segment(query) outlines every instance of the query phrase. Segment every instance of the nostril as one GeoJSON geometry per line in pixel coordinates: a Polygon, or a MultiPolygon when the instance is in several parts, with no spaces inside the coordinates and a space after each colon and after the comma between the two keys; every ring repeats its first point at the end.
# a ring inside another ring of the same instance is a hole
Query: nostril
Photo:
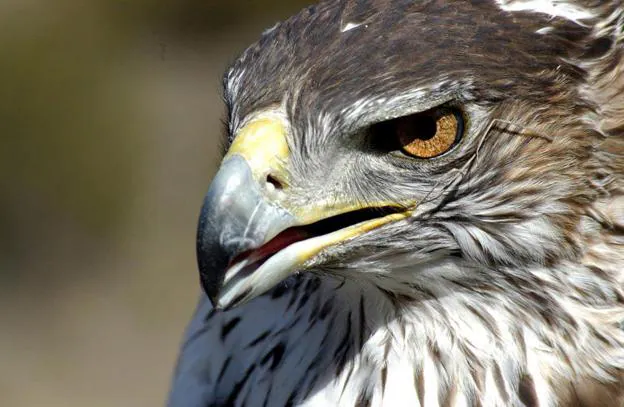
{"type": "Polygon", "coordinates": [[[270,189],[274,189],[279,190],[283,189],[284,187],[281,181],[274,176],[270,174],[268,174],[266,179],[267,185],[270,189]]]}

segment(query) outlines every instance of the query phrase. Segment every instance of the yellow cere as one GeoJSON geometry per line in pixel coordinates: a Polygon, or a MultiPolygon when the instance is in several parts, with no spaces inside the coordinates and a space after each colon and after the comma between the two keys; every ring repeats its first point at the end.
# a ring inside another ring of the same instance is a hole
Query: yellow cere
{"type": "Polygon", "coordinates": [[[287,134],[286,126],[283,119],[276,115],[267,114],[255,118],[241,129],[236,136],[225,158],[237,154],[245,158],[255,176],[260,177],[266,176],[269,171],[282,171],[289,157],[289,149],[286,138],[287,134]]]}

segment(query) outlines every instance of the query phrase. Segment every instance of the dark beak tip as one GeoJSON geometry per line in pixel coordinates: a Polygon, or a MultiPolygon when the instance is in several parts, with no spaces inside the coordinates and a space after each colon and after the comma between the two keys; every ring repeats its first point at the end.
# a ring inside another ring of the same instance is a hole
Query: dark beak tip
{"type": "Polygon", "coordinates": [[[214,308],[218,308],[219,291],[218,287],[208,283],[203,279],[201,281],[201,285],[204,292],[210,301],[213,307],[214,308]]]}
{"type": "Polygon", "coordinates": [[[210,296],[208,297],[213,308],[214,309],[219,310],[220,308],[218,304],[218,300],[217,297],[214,297],[210,296]]]}
{"type": "Polygon", "coordinates": [[[199,271],[201,287],[214,307],[217,308],[217,305],[226,270],[229,257],[225,252],[219,251],[219,247],[211,240],[212,236],[204,229],[205,223],[200,220],[200,226],[198,231],[197,246],[197,263],[199,271]]]}

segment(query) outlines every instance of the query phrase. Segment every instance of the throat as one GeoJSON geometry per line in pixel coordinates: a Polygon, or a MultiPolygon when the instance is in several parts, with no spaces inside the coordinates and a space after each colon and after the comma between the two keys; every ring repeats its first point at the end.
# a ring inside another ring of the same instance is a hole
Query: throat
{"type": "Polygon", "coordinates": [[[481,299],[481,304],[463,295],[452,295],[420,301],[389,299],[387,294],[375,287],[360,286],[360,295],[335,314],[338,319],[332,326],[346,327],[351,333],[346,332],[335,343],[333,364],[337,374],[335,381],[321,391],[330,399],[340,400],[340,405],[355,405],[365,399],[375,405],[415,405],[428,406],[451,405],[473,405],[490,401],[492,405],[524,405],[527,397],[534,397],[528,405],[549,405],[553,398],[550,371],[540,360],[544,357],[537,349],[544,346],[542,339],[523,325],[513,314],[492,300],[481,299]],[[344,348],[352,349],[344,357],[340,350],[344,348]]]}

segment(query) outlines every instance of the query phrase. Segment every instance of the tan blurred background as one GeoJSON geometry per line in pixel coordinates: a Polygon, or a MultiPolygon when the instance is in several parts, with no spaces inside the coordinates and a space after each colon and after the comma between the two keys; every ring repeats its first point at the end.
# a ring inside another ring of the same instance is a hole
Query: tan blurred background
{"type": "Polygon", "coordinates": [[[217,164],[222,111],[220,84],[223,69],[264,29],[312,1],[291,0],[0,0],[0,407],[51,406],[158,406],[164,403],[180,338],[199,291],[194,253],[194,235],[199,206],[217,164]]]}

